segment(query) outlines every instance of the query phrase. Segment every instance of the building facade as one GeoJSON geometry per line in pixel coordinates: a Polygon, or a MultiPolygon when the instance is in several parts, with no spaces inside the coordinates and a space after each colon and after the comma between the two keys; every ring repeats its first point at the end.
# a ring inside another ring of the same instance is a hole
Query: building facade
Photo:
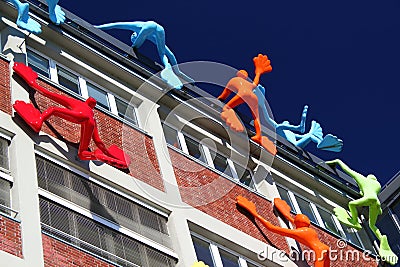
{"type": "MultiPolygon", "coordinates": [[[[67,11],[67,22],[61,26],[51,25],[43,3],[32,1],[30,16],[41,23],[43,32],[39,35],[30,34],[18,28],[14,22],[17,16],[15,8],[6,2],[0,1],[0,93],[0,266],[191,266],[196,260],[202,260],[210,266],[310,266],[313,260],[302,256],[308,249],[291,239],[272,233],[246,215],[236,204],[236,197],[242,195],[255,203],[260,214],[275,225],[287,228],[291,227],[273,210],[273,198],[281,198],[289,204],[294,214],[302,213],[308,216],[320,239],[334,251],[331,266],[378,266],[374,241],[369,232],[364,230],[356,232],[341,224],[332,213],[334,207],[347,207],[348,201],[359,197],[356,184],[350,177],[323,164],[320,159],[277,136],[278,154],[274,157],[243,134],[232,133],[219,118],[218,109],[200,89],[188,84],[180,91],[170,89],[155,73],[161,70],[157,64],[67,11]],[[80,126],[53,116],[44,124],[40,133],[36,135],[14,111],[12,105],[17,100],[30,102],[41,111],[58,104],[32,90],[12,69],[13,62],[21,62],[31,67],[39,76],[38,83],[49,91],[82,100],[92,97],[98,101],[94,112],[101,138],[107,146],[115,144],[123,148],[132,160],[128,170],[121,170],[97,161],[82,161],[77,158],[77,149],[80,135],[80,126]]],[[[398,210],[398,202],[389,205],[385,212],[391,216],[398,210]]]]}

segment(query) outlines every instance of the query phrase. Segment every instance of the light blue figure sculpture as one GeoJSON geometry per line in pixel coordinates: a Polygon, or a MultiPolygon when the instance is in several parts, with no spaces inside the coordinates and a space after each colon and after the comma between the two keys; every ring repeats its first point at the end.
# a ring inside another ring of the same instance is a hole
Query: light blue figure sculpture
{"type": "Polygon", "coordinates": [[[259,105],[260,119],[265,123],[267,123],[273,126],[277,134],[283,137],[293,144],[304,149],[311,141],[317,144],[317,148],[324,150],[336,152],[341,152],[343,145],[343,141],[332,134],[327,134],[324,138],[322,128],[318,122],[312,120],[310,131],[304,135],[305,130],[306,116],[307,116],[308,106],[304,106],[304,108],[301,116],[301,120],[300,124],[296,126],[291,124],[287,121],[280,123],[275,122],[269,115],[264,99],[265,97],[265,89],[262,85],[258,85],[253,91],[257,96],[259,105]],[[297,134],[293,132],[299,132],[303,134],[297,134]]]}
{"type": "MultiPolygon", "coordinates": [[[[18,11],[18,15],[16,23],[19,28],[26,30],[31,33],[37,34],[41,34],[41,27],[39,23],[29,17],[29,3],[22,3],[18,0],[7,0],[11,3],[16,7],[18,11]]],[[[65,21],[65,14],[62,10],[57,4],[59,0],[46,0],[48,5],[49,16],[52,22],[58,25],[65,21]]]]}
{"type": "Polygon", "coordinates": [[[140,21],[133,22],[121,22],[111,23],[95,26],[97,28],[105,30],[112,29],[120,29],[133,31],[133,34],[131,35],[132,47],[136,48],[140,48],[147,39],[156,45],[158,53],[162,62],[165,67],[161,74],[162,79],[164,80],[175,89],[181,89],[183,85],[179,79],[174,73],[181,77],[188,82],[193,83],[193,79],[187,76],[180,71],[177,65],[177,61],[174,55],[170,49],[165,45],[165,33],[164,28],[160,25],[153,21],[148,21],[144,22],[140,21]]]}

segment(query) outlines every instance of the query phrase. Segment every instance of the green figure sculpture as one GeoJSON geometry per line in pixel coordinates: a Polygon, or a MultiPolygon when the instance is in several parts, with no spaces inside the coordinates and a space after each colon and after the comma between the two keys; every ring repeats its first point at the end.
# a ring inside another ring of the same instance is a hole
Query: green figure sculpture
{"type": "Polygon", "coordinates": [[[351,218],[345,209],[338,207],[334,209],[335,214],[339,221],[346,225],[360,231],[362,227],[358,221],[358,214],[357,207],[365,206],[369,207],[369,226],[372,231],[380,242],[379,256],[389,264],[394,265],[398,262],[398,258],[391,249],[386,235],[382,235],[376,224],[378,216],[383,213],[382,211],[378,195],[381,189],[381,185],[377,179],[373,174],[370,174],[366,177],[359,173],[351,169],[339,159],[336,159],[331,161],[327,161],[326,164],[334,168],[339,165],[343,171],[353,178],[355,179],[360,189],[361,198],[349,202],[349,209],[351,214],[351,218]]]}

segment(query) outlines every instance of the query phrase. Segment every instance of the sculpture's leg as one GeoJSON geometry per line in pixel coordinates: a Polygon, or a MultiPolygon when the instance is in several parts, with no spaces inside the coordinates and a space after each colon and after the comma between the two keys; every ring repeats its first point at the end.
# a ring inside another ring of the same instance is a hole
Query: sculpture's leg
{"type": "Polygon", "coordinates": [[[379,256],[380,254],[381,259],[387,262],[392,265],[396,265],[398,261],[398,257],[391,249],[386,235],[383,235],[380,241],[379,256]]]}
{"type": "Polygon", "coordinates": [[[83,160],[92,160],[96,159],[96,157],[93,152],[89,151],[89,148],[90,142],[92,138],[95,126],[95,123],[93,118],[86,121],[86,122],[81,125],[81,132],[80,143],[78,151],[78,157],[83,160]]]}
{"type": "Polygon", "coordinates": [[[18,12],[18,17],[16,23],[19,27],[32,33],[37,34],[41,33],[41,27],[39,23],[29,17],[29,4],[27,3],[22,3],[18,0],[10,0],[11,3],[17,8],[18,12]]]}
{"type": "Polygon", "coordinates": [[[236,95],[223,107],[223,111],[221,113],[221,117],[231,129],[238,132],[242,132],[244,131],[244,127],[237,116],[233,108],[243,103],[244,102],[242,98],[240,96],[236,95]]]}
{"type": "Polygon", "coordinates": [[[60,6],[57,5],[57,4],[59,0],[46,0],[46,1],[48,5],[48,10],[50,19],[54,24],[58,25],[65,22],[65,14],[62,10],[60,6]]]}

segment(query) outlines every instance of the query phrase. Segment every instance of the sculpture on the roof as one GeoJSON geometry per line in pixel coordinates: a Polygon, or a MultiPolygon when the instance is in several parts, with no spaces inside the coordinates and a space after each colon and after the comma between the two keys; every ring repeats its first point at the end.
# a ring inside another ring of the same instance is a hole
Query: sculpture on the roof
{"type": "MultiPolygon", "coordinates": [[[[39,23],[32,19],[29,15],[29,3],[22,3],[18,0],[8,0],[16,7],[18,11],[18,15],[16,23],[18,27],[32,33],[37,34],[41,34],[41,27],[39,23]]],[[[57,4],[59,0],[46,0],[48,7],[49,17],[52,22],[57,25],[62,24],[65,20],[65,14],[62,10],[60,6],[57,4]]]]}
{"type": "Polygon", "coordinates": [[[15,62],[13,68],[14,72],[24,80],[29,86],[43,95],[63,106],[62,108],[54,106],[49,108],[42,112],[35,108],[32,103],[27,103],[17,100],[13,105],[14,109],[27,124],[36,132],[40,132],[43,123],[52,116],[56,116],[71,122],[76,123],[81,125],[81,133],[78,151],[78,157],[82,160],[98,160],[119,168],[124,169],[128,168],[130,161],[129,157],[116,145],[112,145],[107,149],[100,137],[95,119],[93,110],[96,104],[96,100],[90,96],[85,102],[76,99],[51,92],[39,85],[36,81],[38,75],[29,67],[21,63],[15,62]],[[98,148],[92,152],[88,149],[92,139],[98,148]]]}
{"type": "Polygon", "coordinates": [[[120,29],[133,31],[132,36],[131,34],[132,47],[136,48],[140,48],[146,40],[148,40],[156,45],[159,56],[165,68],[161,72],[161,78],[174,88],[177,89],[182,89],[182,83],[176,75],[191,83],[194,81],[192,79],[180,71],[176,58],[171,50],[165,45],[165,32],[163,27],[154,21],[137,21],[133,22],[121,22],[111,23],[95,26],[97,28],[105,30],[112,29],[120,29]]]}
{"type": "Polygon", "coordinates": [[[324,150],[336,152],[341,152],[343,145],[343,141],[332,134],[327,134],[324,138],[323,135],[322,128],[318,122],[312,121],[310,129],[308,133],[304,134],[305,130],[305,126],[308,107],[307,104],[303,110],[300,124],[296,126],[291,124],[287,121],[280,123],[276,122],[270,117],[264,101],[265,95],[265,89],[262,85],[258,85],[253,91],[257,96],[259,100],[259,106],[261,121],[269,124],[273,126],[276,131],[276,133],[283,137],[293,144],[299,147],[304,148],[311,142],[317,143],[317,148],[324,150]],[[302,134],[294,133],[298,132],[302,134]]]}
{"type": "Polygon", "coordinates": [[[366,177],[359,173],[349,168],[344,162],[339,159],[336,159],[331,161],[327,161],[326,164],[334,168],[338,165],[345,172],[357,182],[360,190],[361,198],[349,202],[348,204],[351,215],[350,217],[348,213],[344,208],[338,207],[334,209],[335,214],[339,221],[348,226],[359,231],[362,227],[358,221],[358,214],[357,207],[369,207],[369,226],[372,231],[380,242],[380,246],[379,253],[382,259],[383,259],[393,266],[398,262],[398,257],[394,254],[389,245],[388,240],[386,235],[382,235],[376,224],[378,216],[383,213],[382,211],[378,195],[381,189],[381,185],[377,179],[373,174],[370,174],[366,177]]]}
{"type": "Polygon", "coordinates": [[[295,226],[295,229],[282,228],[274,225],[258,214],[255,204],[242,196],[237,196],[237,204],[248,211],[253,216],[259,220],[268,230],[280,235],[289,237],[310,248],[315,252],[315,267],[330,267],[330,262],[329,253],[330,247],[321,242],[316,231],[310,227],[310,220],[305,214],[298,214],[293,218],[290,213],[291,208],[285,201],[278,198],[274,198],[274,204],[278,211],[289,221],[295,226]]]}
{"type": "Polygon", "coordinates": [[[233,108],[245,102],[251,110],[254,121],[254,125],[256,133],[251,139],[259,144],[269,151],[271,154],[276,155],[276,148],[273,142],[269,140],[266,136],[262,136],[258,106],[259,106],[257,95],[253,91],[259,83],[260,76],[264,73],[272,71],[272,67],[266,55],[259,54],[258,56],[253,58],[253,60],[255,67],[255,77],[252,83],[247,80],[249,74],[244,70],[237,71],[237,76],[229,80],[224,90],[217,98],[222,101],[229,97],[232,92],[237,93],[223,108],[221,115],[221,117],[232,130],[239,132],[244,131],[244,127],[237,116],[233,108]]]}

